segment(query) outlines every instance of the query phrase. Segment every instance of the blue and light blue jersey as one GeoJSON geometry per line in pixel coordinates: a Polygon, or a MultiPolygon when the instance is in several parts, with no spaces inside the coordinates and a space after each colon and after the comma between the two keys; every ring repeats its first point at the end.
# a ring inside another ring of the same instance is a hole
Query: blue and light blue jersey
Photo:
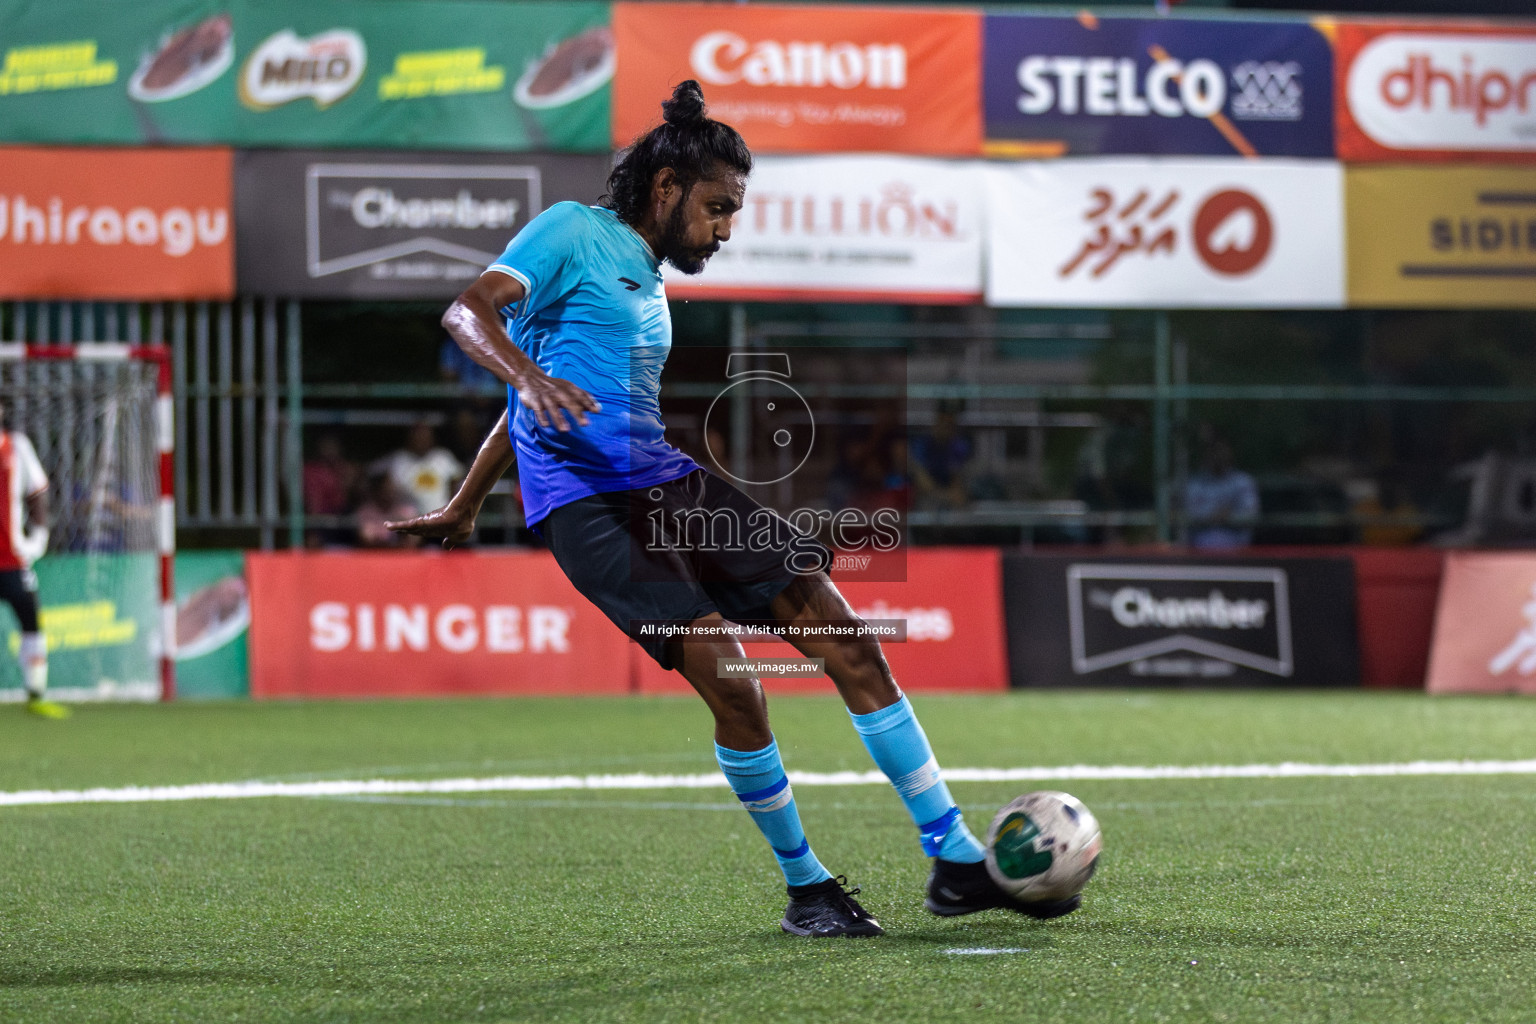
{"type": "Polygon", "coordinates": [[[536,217],[513,240],[489,269],[509,274],[523,284],[526,294],[518,304],[503,309],[510,338],[545,374],[568,380],[590,393],[602,406],[585,427],[573,424],[569,433],[542,426],[508,388],[511,425],[527,522],[534,526],[553,509],[590,495],[652,486],[683,477],[699,468],[694,461],[665,441],[659,401],[661,371],[671,346],[671,324],[658,261],[642,238],[610,209],[561,201],[536,217]]]}

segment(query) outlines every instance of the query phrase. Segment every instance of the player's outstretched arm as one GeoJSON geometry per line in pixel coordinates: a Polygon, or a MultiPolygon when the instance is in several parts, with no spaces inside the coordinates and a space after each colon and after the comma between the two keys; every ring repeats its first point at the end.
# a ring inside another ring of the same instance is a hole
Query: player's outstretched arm
{"type": "Polygon", "coordinates": [[[508,434],[508,416],[505,410],[482,445],[453,498],[444,507],[406,520],[389,521],[384,524],[390,530],[424,538],[442,538],[444,550],[450,550],[468,539],[474,529],[479,510],[494,485],[512,464],[516,457],[508,434]]]}
{"type": "Polygon", "coordinates": [[[481,275],[445,312],[441,322],[464,352],[476,362],[516,389],[521,404],[534,415],[539,425],[565,432],[571,428],[567,415],[580,425],[588,425],[587,412],[600,412],[601,406],[590,394],[569,381],[549,376],[512,343],[502,326],[500,310],[518,305],[526,293],[522,283],[508,274],[492,270],[481,275]]]}

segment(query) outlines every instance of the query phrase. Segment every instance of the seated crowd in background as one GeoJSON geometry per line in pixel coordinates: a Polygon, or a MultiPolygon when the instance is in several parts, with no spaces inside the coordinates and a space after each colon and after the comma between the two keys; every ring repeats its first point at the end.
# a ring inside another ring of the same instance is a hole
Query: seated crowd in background
{"type": "Polygon", "coordinates": [[[315,456],[303,466],[304,503],[307,514],[332,517],[343,521],[310,531],[307,541],[311,546],[353,545],[370,548],[416,547],[421,539],[394,533],[382,525],[389,520],[406,518],[445,505],[465,472],[464,464],[451,452],[437,444],[432,424],[422,419],[410,428],[403,447],[369,464],[366,471],[346,457],[339,436],[333,433],[323,435],[316,443],[315,456]]]}

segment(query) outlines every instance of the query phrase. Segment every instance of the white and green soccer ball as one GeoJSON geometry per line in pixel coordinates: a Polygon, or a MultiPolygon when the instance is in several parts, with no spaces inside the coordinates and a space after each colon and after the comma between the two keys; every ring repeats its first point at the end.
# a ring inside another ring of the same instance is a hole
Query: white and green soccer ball
{"type": "Polygon", "coordinates": [[[1103,845],[1098,821],[1082,802],[1065,792],[1041,791],[1024,794],[1000,809],[987,830],[985,862],[990,876],[1007,894],[1021,901],[1061,901],[1079,894],[1093,874],[1103,845]]]}

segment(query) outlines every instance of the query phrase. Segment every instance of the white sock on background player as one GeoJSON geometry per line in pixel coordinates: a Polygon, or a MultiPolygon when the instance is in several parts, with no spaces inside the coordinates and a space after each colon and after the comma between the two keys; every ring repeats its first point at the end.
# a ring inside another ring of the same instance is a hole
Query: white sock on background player
{"type": "Polygon", "coordinates": [[[42,699],[46,692],[48,680],[48,667],[46,641],[44,636],[41,632],[22,633],[19,654],[25,688],[31,699],[42,699]]]}

